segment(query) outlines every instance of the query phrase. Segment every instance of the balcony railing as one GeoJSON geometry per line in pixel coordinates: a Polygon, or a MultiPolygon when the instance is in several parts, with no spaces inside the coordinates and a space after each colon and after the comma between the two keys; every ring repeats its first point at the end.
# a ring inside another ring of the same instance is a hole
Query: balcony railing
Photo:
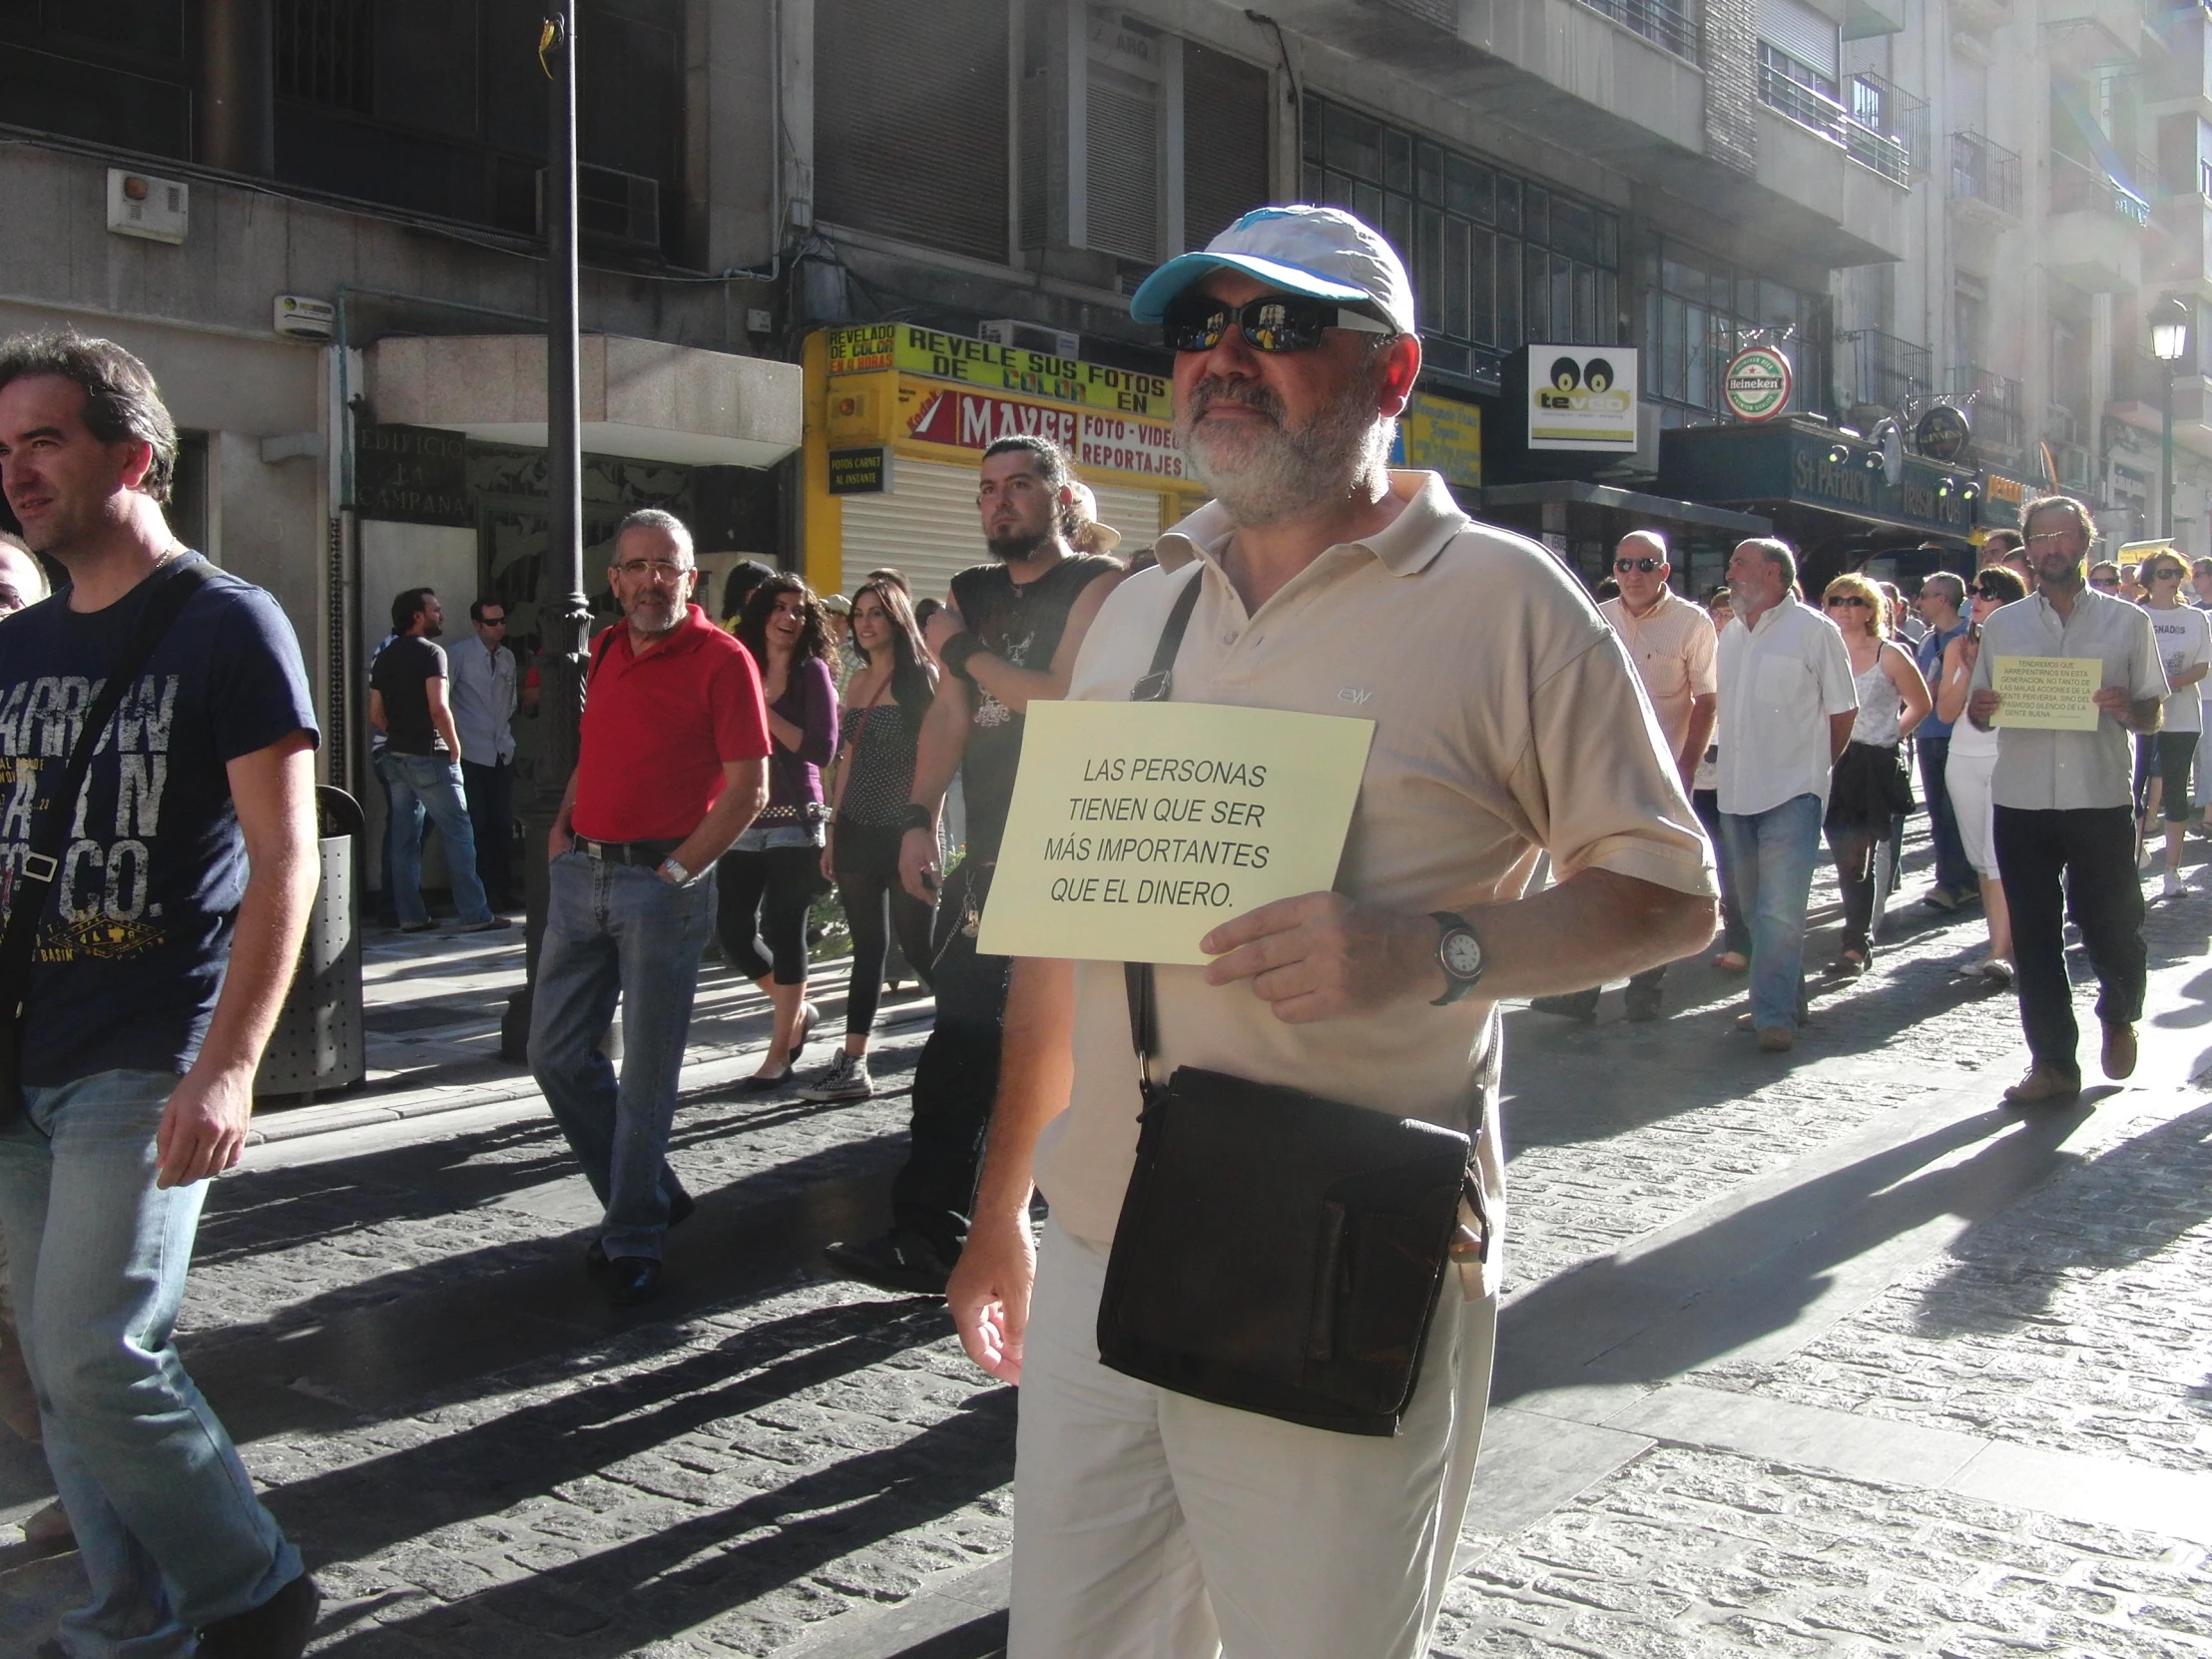
{"type": "Polygon", "coordinates": [[[2054,152],[2051,156],[2051,213],[2056,214],[2083,212],[2106,215],[2137,226],[2148,226],[2150,215],[2148,200],[2107,177],[2102,171],[2054,152]]]}
{"type": "Polygon", "coordinates": [[[1975,201],[2016,221],[2022,215],[2021,162],[2019,155],[1974,132],[1964,131],[1950,134],[1950,196],[1955,199],[1975,201]]]}
{"type": "Polygon", "coordinates": [[[1808,81],[1818,74],[1761,41],[1760,100],[1787,119],[1844,148],[1850,157],[1901,187],[1910,187],[1913,161],[1906,145],[1861,123],[1842,103],[1808,81]]]}
{"type": "Polygon", "coordinates": [[[1928,170],[1931,152],[1929,105],[1877,73],[1862,71],[1851,74],[1846,89],[1850,119],[1869,132],[1889,139],[1905,148],[1910,171],[1916,176],[1928,170]]]}
{"type": "Polygon", "coordinates": [[[1672,0],[1582,0],[1589,6],[1664,49],[1693,62],[1699,62],[1696,25],[1690,10],[1672,0]]]}
{"type": "Polygon", "coordinates": [[[2023,407],[2020,381],[1968,363],[1951,369],[1950,388],[1952,395],[1968,402],[1976,446],[1985,452],[2018,452],[2023,440],[2023,407]]]}
{"type": "Polygon", "coordinates": [[[1863,329],[1838,333],[1836,341],[1836,365],[1839,382],[1851,403],[1875,405],[1891,411],[1900,410],[1910,397],[1933,390],[1931,351],[1879,329],[1863,329]]]}

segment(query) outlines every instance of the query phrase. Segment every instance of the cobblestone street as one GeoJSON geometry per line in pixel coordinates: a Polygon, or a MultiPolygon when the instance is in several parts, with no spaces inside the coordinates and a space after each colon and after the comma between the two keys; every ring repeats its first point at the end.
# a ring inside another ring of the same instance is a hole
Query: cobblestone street
{"type": "MultiPolygon", "coordinates": [[[[2152,991],[2138,1076],[2030,1121],[1996,1101],[2025,1060],[2012,999],[1950,970],[1981,938],[1981,918],[1924,911],[1925,850],[1917,847],[1880,958],[1866,979],[1821,990],[1796,1053],[1762,1056],[1733,1026],[1742,986],[1694,960],[1672,971],[1664,1023],[1624,1024],[1615,991],[1592,1028],[1517,1009],[1508,1015],[1509,1287],[1483,1465],[1435,1653],[1445,1655],[2199,1656],[2212,1652],[2212,1092],[2192,1081],[2212,1058],[2211,895],[2151,906],[2152,991]]],[[[708,973],[672,1158],[701,1209],[670,1242],[668,1294],[643,1310],[612,1312],[580,1261],[593,1203],[526,1077],[495,1059],[498,1003],[519,972],[520,943],[371,938],[371,1085],[338,1101],[265,1114],[249,1163],[211,1198],[181,1341],[327,1594],[317,1653],[372,1659],[738,1654],[813,1659],[987,1659],[1002,1647],[1015,1396],[966,1365],[940,1308],[826,1279],[820,1246],[871,1228],[903,1146],[904,1093],[928,1004],[910,994],[888,1004],[871,1102],[827,1107],[737,1093],[768,1030],[761,998],[718,966],[708,973]]],[[[28,1653],[81,1585],[75,1558],[0,1548],[0,1654],[28,1653]]],[[[36,1454],[0,1444],[0,1538],[46,1499],[36,1454]]],[[[1821,888],[1809,962],[1833,953],[1834,890],[1821,888]]]]}

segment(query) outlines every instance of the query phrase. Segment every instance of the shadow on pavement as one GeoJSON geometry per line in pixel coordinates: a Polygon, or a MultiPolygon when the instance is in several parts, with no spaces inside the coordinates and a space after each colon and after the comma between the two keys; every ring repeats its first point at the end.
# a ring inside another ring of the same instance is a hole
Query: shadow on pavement
{"type": "Polygon", "coordinates": [[[1711,1225],[1641,1254],[1600,1258],[1537,1286],[1502,1309],[1493,1405],[1542,1390],[1579,1385],[1668,1382],[1794,1324],[1828,1284],[1831,1271],[1942,1215],[1984,1221],[2069,1161],[2060,1144],[2090,1109],[2085,1107],[2026,1121],[2004,1111],[1977,1114],[1735,1210],[1711,1225]],[[1961,1163],[1942,1163],[1952,1154],[1983,1140],[1990,1143],[1961,1163]]]}

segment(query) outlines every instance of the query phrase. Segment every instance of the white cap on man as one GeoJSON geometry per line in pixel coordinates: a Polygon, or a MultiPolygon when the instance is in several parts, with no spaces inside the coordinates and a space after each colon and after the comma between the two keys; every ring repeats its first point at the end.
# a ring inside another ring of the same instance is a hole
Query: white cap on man
{"type": "Polygon", "coordinates": [[[1234,269],[1282,291],[1348,304],[1368,304],[1402,334],[1418,331],[1410,282],[1399,257],[1380,234],[1354,216],[1337,208],[1297,205],[1257,209],[1241,217],[1200,252],[1187,253],[1165,263],[1145,279],[1131,299],[1131,315],[1139,322],[1162,322],[1170,303],[1195,283],[1219,269],[1234,269]]]}

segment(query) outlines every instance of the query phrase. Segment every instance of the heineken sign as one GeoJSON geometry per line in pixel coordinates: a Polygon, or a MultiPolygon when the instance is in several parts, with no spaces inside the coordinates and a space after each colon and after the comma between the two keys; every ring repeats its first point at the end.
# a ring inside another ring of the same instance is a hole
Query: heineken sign
{"type": "Polygon", "coordinates": [[[1737,352],[1726,368],[1723,385],[1724,402],[1732,415],[1745,422],[1763,422],[1783,413],[1789,408],[1794,384],[1794,371],[1787,357],[1776,347],[1762,344],[1749,346],[1737,352]]]}

